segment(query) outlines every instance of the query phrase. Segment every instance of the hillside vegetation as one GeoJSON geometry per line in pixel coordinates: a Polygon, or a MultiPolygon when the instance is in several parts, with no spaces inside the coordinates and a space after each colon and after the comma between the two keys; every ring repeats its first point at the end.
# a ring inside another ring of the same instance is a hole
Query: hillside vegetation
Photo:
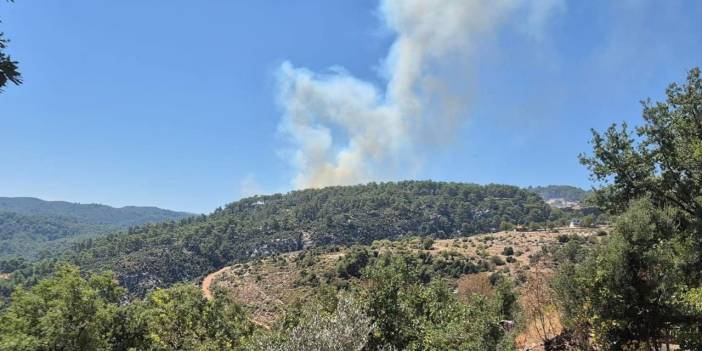
{"type": "Polygon", "coordinates": [[[81,204],[58,201],[48,201],[32,198],[14,198],[0,197],[0,258],[17,255],[29,259],[37,258],[44,251],[51,251],[56,252],[68,247],[78,239],[94,238],[114,231],[127,229],[128,227],[147,223],[177,220],[192,216],[188,213],[171,211],[153,207],[129,207],[115,208],[103,205],[91,204],[81,204]]]}
{"type": "Polygon", "coordinates": [[[536,195],[513,186],[448,183],[425,181],[374,184],[296,191],[286,194],[252,197],[235,202],[209,215],[186,219],[178,223],[153,224],[131,229],[128,233],[114,235],[78,246],[64,258],[86,268],[95,270],[106,269],[114,270],[124,285],[132,292],[141,294],[154,287],[165,286],[181,281],[193,280],[230,263],[278,253],[300,250],[307,247],[334,244],[369,244],[375,240],[400,238],[413,235],[428,235],[440,238],[447,238],[497,230],[504,223],[534,225],[547,223],[551,214],[550,208],[536,195]]]}
{"type": "Polygon", "coordinates": [[[514,294],[508,281],[502,279],[491,296],[474,295],[465,301],[457,299],[440,279],[420,276],[421,266],[415,262],[388,256],[364,270],[365,285],[358,285],[346,291],[319,290],[319,294],[306,305],[290,309],[279,326],[271,330],[255,326],[238,304],[225,294],[217,294],[208,301],[193,284],[180,284],[151,292],[143,299],[123,305],[124,290],[116,284],[116,278],[108,273],[85,275],[74,266],[62,266],[49,278],[27,290],[17,290],[7,308],[0,311],[0,350],[26,351],[35,350],[199,350],[204,351],[227,350],[267,351],[368,350],[511,350],[514,336],[500,326],[500,321],[511,318],[515,312],[514,294]]]}
{"type": "Polygon", "coordinates": [[[295,304],[308,303],[320,288],[346,289],[356,283],[364,283],[363,271],[386,256],[403,258],[418,265],[425,279],[440,278],[451,288],[459,299],[468,299],[472,293],[487,293],[491,291],[493,282],[501,276],[509,277],[520,286],[536,275],[551,274],[562,260],[559,255],[563,249],[573,245],[589,247],[599,242],[601,229],[561,229],[554,231],[522,232],[511,231],[447,239],[435,239],[416,237],[396,241],[380,240],[368,245],[338,246],[319,248],[267,257],[233,265],[209,275],[202,287],[205,296],[212,296],[215,291],[229,295],[243,307],[257,324],[272,327],[295,304]]]}
{"type": "Polygon", "coordinates": [[[39,255],[45,255],[52,251],[67,247],[70,240],[89,235],[97,235],[107,230],[103,226],[92,224],[80,223],[75,218],[62,217],[28,216],[10,212],[0,212],[0,257],[5,257],[18,255],[31,260],[39,255]]]}
{"type": "Polygon", "coordinates": [[[192,213],[172,211],[155,207],[139,206],[128,206],[117,208],[99,204],[84,204],[61,201],[47,201],[35,198],[23,197],[12,198],[8,197],[0,197],[0,212],[12,212],[24,215],[33,215],[51,217],[66,217],[74,219],[78,222],[89,224],[108,225],[117,228],[124,228],[147,223],[181,219],[194,215],[192,213]]]}
{"type": "Polygon", "coordinates": [[[523,298],[539,288],[539,277],[570,256],[577,255],[598,242],[594,229],[568,233],[546,232],[508,232],[450,239],[411,238],[393,242],[387,240],[349,247],[330,246],[262,258],[233,266],[227,271],[222,271],[211,294],[204,294],[193,284],[180,284],[150,292],[146,297],[124,305],[124,291],[111,273],[88,274],[71,265],[61,265],[56,272],[30,289],[16,290],[10,304],[0,311],[0,350],[70,349],[135,350],[389,350],[512,350],[531,346],[527,325],[538,323],[541,316],[529,312],[536,308],[548,307],[547,303],[523,298]],[[56,312],[50,314],[41,312],[46,309],[56,312]]]}

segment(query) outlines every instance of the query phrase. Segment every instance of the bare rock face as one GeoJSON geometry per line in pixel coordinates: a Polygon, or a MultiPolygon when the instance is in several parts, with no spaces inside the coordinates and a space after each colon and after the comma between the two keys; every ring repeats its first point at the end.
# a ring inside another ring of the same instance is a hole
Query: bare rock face
{"type": "Polygon", "coordinates": [[[313,242],[311,233],[307,231],[304,231],[300,236],[300,245],[302,250],[307,249],[313,246],[314,246],[314,242],[313,242]]]}

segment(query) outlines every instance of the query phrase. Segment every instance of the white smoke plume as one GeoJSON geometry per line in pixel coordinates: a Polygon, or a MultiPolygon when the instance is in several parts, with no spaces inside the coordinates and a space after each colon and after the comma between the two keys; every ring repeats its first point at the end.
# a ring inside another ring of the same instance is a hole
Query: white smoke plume
{"type": "Polygon", "coordinates": [[[239,183],[239,194],[241,198],[254,196],[255,195],[260,195],[266,193],[261,185],[258,181],[254,174],[248,173],[239,183]]]}
{"type": "MultiPolygon", "coordinates": [[[[369,82],[360,80],[341,70],[326,74],[317,74],[303,68],[297,68],[287,61],[279,69],[279,102],[284,113],[278,129],[291,141],[290,161],[296,173],[292,182],[293,187],[300,188],[355,184],[377,180],[383,180],[410,173],[417,169],[422,161],[421,147],[447,141],[467,114],[469,84],[461,79],[469,69],[471,55],[475,54],[475,45],[495,32],[503,22],[526,4],[527,11],[549,12],[551,7],[517,0],[383,0],[380,5],[380,14],[385,24],[396,37],[383,64],[386,86],[382,89],[369,82]]],[[[525,25],[539,26],[531,20],[548,16],[529,13],[525,25]]],[[[547,1],[554,5],[561,1],[547,1]]]]}

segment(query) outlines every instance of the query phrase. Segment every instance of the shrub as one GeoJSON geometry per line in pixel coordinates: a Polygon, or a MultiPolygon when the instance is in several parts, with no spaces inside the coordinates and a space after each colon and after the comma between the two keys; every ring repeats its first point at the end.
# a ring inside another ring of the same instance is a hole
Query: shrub
{"type": "Polygon", "coordinates": [[[496,265],[496,266],[500,266],[505,265],[505,261],[500,257],[496,255],[495,255],[490,258],[490,262],[496,265]]]}
{"type": "Polygon", "coordinates": [[[359,350],[366,346],[372,329],[372,321],[354,301],[349,295],[343,295],[338,298],[338,303],[333,314],[323,313],[324,308],[320,306],[302,311],[299,323],[292,328],[279,333],[268,333],[260,334],[253,339],[252,346],[254,350],[278,351],[287,350],[359,350]]]}
{"type": "Polygon", "coordinates": [[[496,272],[489,275],[489,281],[492,286],[494,286],[498,284],[504,278],[502,274],[503,273],[501,273],[496,272]]]}
{"type": "Polygon", "coordinates": [[[508,246],[504,248],[501,255],[508,256],[514,255],[514,250],[512,246],[508,246]]]}
{"type": "Polygon", "coordinates": [[[434,242],[433,238],[427,237],[422,240],[421,247],[425,250],[431,250],[433,246],[434,242]]]}
{"type": "Polygon", "coordinates": [[[367,265],[370,259],[370,255],[367,249],[361,248],[352,248],[348,254],[341,259],[337,266],[337,273],[340,277],[344,278],[355,277],[360,277],[362,269],[367,265]]]}

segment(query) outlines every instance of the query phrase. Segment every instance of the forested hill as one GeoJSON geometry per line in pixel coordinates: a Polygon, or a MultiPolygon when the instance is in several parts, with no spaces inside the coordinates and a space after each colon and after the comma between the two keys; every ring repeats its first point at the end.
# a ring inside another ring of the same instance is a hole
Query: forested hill
{"type": "Polygon", "coordinates": [[[69,246],[71,242],[80,239],[92,238],[119,230],[124,230],[131,226],[154,222],[179,220],[193,215],[187,213],[170,211],[152,207],[129,207],[115,208],[103,205],[91,204],[81,204],[58,201],[46,201],[34,198],[11,198],[1,197],[0,202],[0,258],[17,255],[30,259],[36,258],[42,251],[58,251],[69,246]]]}
{"type": "Polygon", "coordinates": [[[172,220],[178,220],[194,215],[190,213],[173,211],[155,207],[127,206],[119,208],[98,204],[84,204],[61,201],[47,201],[35,198],[25,197],[0,197],[0,212],[12,212],[24,215],[52,217],[66,217],[74,219],[80,223],[106,225],[121,228],[153,222],[158,222],[172,220]]]}
{"type": "Polygon", "coordinates": [[[133,228],[129,233],[114,235],[82,245],[68,255],[68,259],[88,269],[109,269],[116,272],[124,285],[133,292],[140,293],[157,286],[165,286],[178,281],[197,279],[208,272],[232,262],[326,244],[370,243],[376,239],[397,238],[413,235],[429,235],[441,238],[498,230],[505,223],[516,224],[543,223],[549,219],[550,207],[537,195],[513,186],[497,185],[480,185],[423,181],[406,182],[374,184],[296,191],[286,194],[252,197],[235,202],[209,215],[186,219],[178,223],[162,223],[133,228]]]}

